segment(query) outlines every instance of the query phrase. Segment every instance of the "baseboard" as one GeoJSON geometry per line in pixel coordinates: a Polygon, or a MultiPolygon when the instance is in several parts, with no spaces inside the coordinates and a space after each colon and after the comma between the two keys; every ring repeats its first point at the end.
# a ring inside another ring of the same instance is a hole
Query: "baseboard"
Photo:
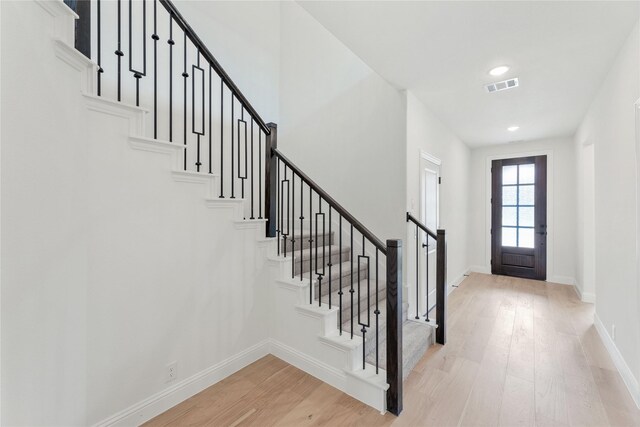
{"type": "Polygon", "coordinates": [[[486,274],[491,274],[491,270],[490,267],[475,265],[469,267],[469,272],[472,272],[486,274]]]}
{"type": "Polygon", "coordinates": [[[271,339],[270,353],[275,356],[347,394],[356,399],[385,414],[385,399],[387,387],[383,369],[379,375],[375,373],[375,369],[369,364],[367,371],[351,371],[338,369],[305,354],[276,340],[271,339]]]}
{"type": "Polygon", "coordinates": [[[471,271],[471,269],[467,269],[467,270],[458,276],[453,280],[449,281],[448,286],[448,293],[450,293],[456,289],[468,276],[471,271]]]}
{"type": "Polygon", "coordinates": [[[547,282],[555,283],[560,284],[574,286],[576,285],[576,281],[575,278],[567,276],[556,275],[549,278],[548,278],[547,282]]]}
{"type": "Polygon", "coordinates": [[[277,357],[336,388],[343,390],[345,386],[346,377],[344,372],[331,366],[326,364],[276,340],[270,339],[270,353],[277,357]]]}
{"type": "Polygon", "coordinates": [[[95,424],[95,426],[125,426],[140,425],[145,422],[173,407],[181,402],[211,386],[270,353],[270,340],[267,339],[255,345],[180,382],[114,415],[95,424]]]}
{"type": "Polygon", "coordinates": [[[595,304],[595,294],[593,293],[586,293],[581,290],[577,283],[574,284],[574,289],[579,298],[582,302],[595,304]]]}
{"type": "Polygon", "coordinates": [[[606,328],[596,313],[594,316],[594,324],[605,346],[624,382],[626,386],[637,406],[640,410],[640,386],[632,371],[627,364],[615,343],[610,336],[606,328]]]}

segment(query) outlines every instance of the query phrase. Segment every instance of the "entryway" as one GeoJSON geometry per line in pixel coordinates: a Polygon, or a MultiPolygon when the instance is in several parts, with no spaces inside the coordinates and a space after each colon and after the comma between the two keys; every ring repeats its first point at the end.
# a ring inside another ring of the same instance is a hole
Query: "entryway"
{"type": "Polygon", "coordinates": [[[492,212],[491,242],[492,247],[491,272],[496,274],[540,280],[546,280],[547,270],[546,260],[547,234],[547,156],[531,156],[517,158],[493,160],[491,169],[492,179],[492,212]]]}

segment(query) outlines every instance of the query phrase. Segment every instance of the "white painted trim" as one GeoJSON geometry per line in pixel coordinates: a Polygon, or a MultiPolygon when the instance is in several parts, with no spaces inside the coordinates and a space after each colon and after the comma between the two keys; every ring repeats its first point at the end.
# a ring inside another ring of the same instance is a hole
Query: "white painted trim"
{"type": "Polygon", "coordinates": [[[385,399],[387,386],[386,381],[386,371],[382,370],[376,375],[373,368],[368,365],[366,370],[358,370],[354,373],[335,368],[319,360],[309,356],[276,340],[271,339],[271,354],[317,378],[372,407],[385,413],[385,399]],[[362,388],[361,384],[367,384],[366,390],[362,388]]]}
{"type": "Polygon", "coordinates": [[[493,159],[494,160],[546,155],[547,157],[547,263],[547,277],[554,277],[554,239],[555,235],[554,212],[554,187],[555,183],[554,170],[554,152],[550,149],[539,150],[507,153],[507,154],[488,155],[486,158],[485,171],[485,200],[486,206],[485,210],[486,214],[485,219],[485,268],[491,271],[491,223],[492,217],[491,212],[492,180],[491,168],[493,159]]]}
{"type": "Polygon", "coordinates": [[[321,361],[311,357],[291,347],[271,338],[270,343],[270,352],[275,356],[317,378],[340,390],[344,390],[344,385],[346,378],[344,371],[333,367],[321,361]]]}
{"type": "Polygon", "coordinates": [[[53,47],[56,57],[77,71],[81,73],[80,86],[81,93],[95,93],[96,87],[96,79],[98,67],[96,63],[85,56],[73,47],[63,40],[59,38],[53,38],[53,47]]]}
{"type": "Polygon", "coordinates": [[[267,219],[244,219],[242,220],[238,220],[234,221],[235,229],[252,229],[256,230],[262,228],[264,229],[267,219]]]}
{"type": "Polygon", "coordinates": [[[206,199],[212,199],[215,187],[216,187],[215,182],[219,175],[198,172],[179,170],[172,170],[171,173],[173,179],[177,182],[189,183],[204,184],[206,189],[206,199]]]}
{"type": "Polygon", "coordinates": [[[35,0],[36,3],[49,13],[52,17],[64,16],[69,17],[74,19],[78,19],[80,17],[61,0],[35,0]]]}
{"type": "Polygon", "coordinates": [[[267,339],[224,360],[158,393],[95,424],[96,427],[109,426],[126,426],[139,425],[166,411],[179,403],[211,386],[270,353],[270,340],[267,339]]]}
{"type": "Polygon", "coordinates": [[[129,143],[132,149],[142,151],[168,155],[172,157],[172,165],[173,169],[177,169],[181,166],[184,153],[184,145],[177,144],[145,137],[135,136],[129,136],[129,143]]]}
{"type": "Polygon", "coordinates": [[[575,286],[576,282],[575,278],[574,278],[567,276],[566,276],[557,275],[552,277],[548,277],[546,281],[550,283],[553,283],[566,285],[575,286]]]}
{"type": "Polygon", "coordinates": [[[453,280],[450,280],[448,284],[449,292],[450,293],[466,279],[472,270],[471,269],[467,269],[467,270],[458,276],[453,280]]]}
{"type": "Polygon", "coordinates": [[[74,44],[75,34],[74,28],[74,23],[78,16],[75,12],[68,7],[62,0],[36,0],[35,2],[53,18],[53,26],[50,28],[53,30],[52,37],[61,39],[71,46],[74,44]]]}
{"type": "Polygon", "coordinates": [[[83,96],[86,102],[88,110],[113,116],[125,119],[128,119],[130,124],[129,135],[143,135],[145,131],[145,124],[146,116],[149,110],[142,108],[114,101],[101,97],[92,94],[84,93],[83,96]]]}
{"type": "Polygon", "coordinates": [[[440,159],[421,149],[420,150],[420,156],[421,158],[437,165],[437,166],[441,166],[442,162],[441,159],[440,159]]]}
{"type": "Polygon", "coordinates": [[[597,314],[594,315],[594,324],[612,360],[623,380],[637,407],[640,409],[640,386],[631,369],[627,364],[612,338],[610,336],[606,328],[597,314]]]}
{"type": "Polygon", "coordinates": [[[595,304],[595,294],[593,293],[584,293],[578,285],[577,281],[573,287],[580,300],[585,303],[590,303],[595,304]]]}
{"type": "Polygon", "coordinates": [[[469,267],[469,272],[472,272],[486,274],[491,274],[491,269],[489,268],[491,267],[474,265],[469,267]]]}

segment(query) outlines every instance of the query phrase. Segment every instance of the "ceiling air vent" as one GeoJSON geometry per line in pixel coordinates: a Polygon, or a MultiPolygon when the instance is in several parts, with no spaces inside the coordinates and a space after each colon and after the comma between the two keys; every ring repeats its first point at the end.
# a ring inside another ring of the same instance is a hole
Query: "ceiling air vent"
{"type": "Polygon", "coordinates": [[[517,77],[512,79],[504,80],[505,81],[496,82],[489,84],[485,86],[486,90],[490,93],[505,90],[514,88],[519,86],[519,81],[517,77]]]}

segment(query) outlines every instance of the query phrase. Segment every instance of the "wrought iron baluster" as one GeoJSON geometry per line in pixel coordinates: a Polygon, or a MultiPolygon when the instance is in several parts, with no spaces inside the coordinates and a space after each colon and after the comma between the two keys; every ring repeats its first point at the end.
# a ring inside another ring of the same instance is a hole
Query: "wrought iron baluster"
{"type": "Polygon", "coordinates": [[[332,237],[332,208],[329,203],[328,225],[329,223],[329,264],[328,262],[329,271],[328,275],[329,277],[329,281],[328,285],[329,291],[329,295],[328,299],[329,301],[329,309],[333,308],[332,307],[332,264],[333,266],[332,257],[332,248],[333,244],[332,237]]]}
{"type": "Polygon", "coordinates": [[[230,143],[231,149],[231,177],[230,175],[231,183],[231,194],[230,198],[235,200],[234,182],[235,182],[234,159],[234,122],[235,118],[234,111],[234,107],[235,101],[233,91],[231,94],[231,139],[230,143]]]}
{"type": "Polygon", "coordinates": [[[124,54],[121,50],[121,0],[117,0],[117,31],[118,35],[117,40],[117,50],[114,52],[117,57],[117,99],[120,103],[121,99],[121,59],[124,54]]]}
{"type": "Polygon", "coordinates": [[[315,215],[315,274],[317,275],[318,285],[318,305],[321,306],[322,286],[322,281],[325,275],[326,270],[325,269],[326,263],[325,252],[326,242],[325,233],[326,235],[325,219],[325,215],[322,211],[322,199],[319,193],[318,196],[318,205],[319,203],[318,211],[315,215]],[[322,261],[321,263],[322,267],[321,271],[318,267],[318,245],[319,241],[318,228],[318,218],[322,218],[322,261]]]}
{"type": "Polygon", "coordinates": [[[351,266],[350,275],[350,290],[351,306],[350,327],[351,339],[353,339],[354,331],[354,289],[353,278],[354,280],[353,271],[354,267],[353,252],[353,225],[354,224],[350,223],[350,262],[351,266]]]}
{"type": "Polygon", "coordinates": [[[375,362],[376,374],[380,373],[379,372],[379,317],[380,313],[379,306],[379,279],[378,281],[379,273],[379,250],[376,246],[375,267],[376,280],[375,285],[375,292],[376,308],[374,312],[375,316],[376,324],[375,328],[376,338],[376,364],[375,362]]]}
{"type": "Polygon", "coordinates": [[[170,15],[169,20],[169,38],[167,42],[169,46],[169,141],[172,142],[173,140],[173,46],[175,45],[175,41],[173,39],[173,17],[174,16],[170,15]]]}
{"type": "Polygon", "coordinates": [[[338,313],[339,317],[339,334],[342,335],[343,315],[342,317],[343,303],[343,276],[342,274],[343,270],[342,253],[343,255],[342,246],[342,215],[340,212],[339,219],[339,290],[338,294],[339,296],[339,309],[338,313]]]}
{"type": "Polygon", "coordinates": [[[313,234],[313,222],[312,199],[312,188],[309,184],[309,245],[309,277],[310,299],[310,304],[312,304],[313,284],[313,277],[314,267],[313,263],[314,261],[312,256],[313,252],[313,241],[314,243],[313,234]]]}
{"type": "Polygon", "coordinates": [[[209,64],[209,131],[208,154],[209,174],[212,174],[212,123],[213,117],[212,110],[212,69],[209,64]]]}
{"type": "Polygon", "coordinates": [[[244,118],[244,113],[245,111],[244,106],[241,105],[241,118],[237,122],[237,161],[238,173],[237,177],[240,179],[241,185],[241,198],[244,199],[244,188],[245,180],[248,176],[247,167],[247,123],[244,118]],[[242,138],[241,133],[242,128],[244,131],[244,146],[241,145],[242,138]],[[244,170],[242,167],[242,157],[244,157],[244,170]]]}
{"type": "Polygon", "coordinates": [[[292,170],[291,196],[292,194],[292,205],[291,214],[287,224],[287,230],[291,232],[291,237],[290,241],[291,245],[291,264],[292,266],[291,271],[291,275],[293,279],[295,276],[295,230],[294,225],[295,205],[295,174],[292,170]]]}
{"type": "MultiPolygon", "coordinates": [[[[282,192],[280,189],[280,159],[277,159],[276,166],[276,183],[277,181],[276,190],[276,219],[277,217],[276,226],[276,234],[277,252],[278,257],[281,252],[281,243],[280,239],[282,228],[282,223],[283,213],[281,208],[282,198],[282,192]]],[[[284,255],[286,258],[286,251],[284,255]]]]}
{"type": "Polygon", "coordinates": [[[370,318],[370,265],[369,258],[366,254],[365,247],[365,238],[363,233],[362,238],[362,255],[358,256],[358,271],[357,275],[358,283],[358,324],[362,327],[360,331],[362,332],[363,346],[362,363],[363,369],[365,369],[366,363],[366,338],[367,328],[371,325],[370,318]],[[366,311],[367,321],[363,322],[361,318],[362,309],[361,304],[362,297],[361,294],[361,285],[363,278],[361,278],[361,273],[362,269],[360,263],[361,259],[367,261],[367,292],[366,296],[367,302],[367,309],[366,311]]]}
{"type": "Polygon", "coordinates": [[[430,309],[429,300],[429,236],[427,233],[426,238],[426,244],[422,245],[426,253],[425,257],[426,261],[425,270],[426,294],[426,306],[425,321],[428,322],[430,321],[429,316],[430,309]]]}
{"type": "Polygon", "coordinates": [[[302,245],[303,239],[303,229],[304,213],[303,198],[304,192],[303,194],[304,187],[302,177],[300,180],[300,220],[300,240],[299,244],[300,252],[300,281],[303,281],[303,243],[302,245]]]}
{"type": "Polygon", "coordinates": [[[187,156],[188,152],[187,147],[187,80],[189,76],[187,72],[187,35],[184,31],[183,43],[184,55],[184,66],[182,75],[184,83],[183,96],[184,103],[183,110],[183,135],[184,155],[183,168],[186,172],[187,168],[187,156]]]}
{"type": "Polygon", "coordinates": [[[219,198],[224,198],[224,134],[224,82],[222,78],[220,80],[220,103],[221,107],[220,120],[220,191],[219,198]]]}
{"type": "Polygon", "coordinates": [[[263,219],[262,212],[262,158],[262,131],[263,130],[259,129],[258,134],[259,138],[258,143],[258,177],[259,175],[258,183],[258,206],[259,212],[258,219],[263,219]]]}
{"type": "Polygon", "coordinates": [[[153,11],[154,23],[154,28],[152,36],[154,43],[154,102],[154,139],[157,139],[158,135],[158,125],[157,102],[157,90],[158,86],[157,63],[157,42],[159,41],[159,37],[157,33],[157,0],[154,0],[154,7],[153,11]]]}
{"type": "MultiPolygon", "coordinates": [[[[286,259],[287,255],[287,242],[288,238],[291,234],[291,231],[289,219],[289,215],[292,209],[295,205],[291,203],[291,195],[292,191],[289,185],[294,186],[294,174],[292,174],[291,182],[288,180],[287,167],[285,164],[284,169],[284,178],[280,185],[280,195],[281,199],[280,212],[280,224],[278,232],[279,236],[281,234],[283,239],[282,241],[284,256],[286,259]],[[286,190],[286,211],[284,207],[284,200],[285,188],[286,190]],[[287,222],[285,232],[285,224],[284,226],[285,218],[287,222]]],[[[278,239],[278,247],[281,243],[278,239]]],[[[293,254],[292,256],[292,266],[293,264],[293,254]]],[[[292,270],[292,276],[293,274],[293,268],[292,270]]]]}
{"type": "MultiPolygon", "coordinates": [[[[250,160],[251,158],[250,165],[251,174],[250,189],[251,196],[250,199],[250,219],[255,219],[254,214],[254,120],[252,116],[251,121],[251,132],[250,145],[251,143],[250,160]]],[[[246,169],[246,164],[245,167],[246,169]]]]}
{"type": "Polygon", "coordinates": [[[133,67],[133,0],[129,0],[129,71],[133,73],[133,76],[136,80],[136,106],[139,106],[139,98],[140,92],[139,87],[141,78],[146,75],[146,0],[140,0],[142,4],[143,29],[142,33],[143,49],[142,58],[143,56],[143,71],[137,70],[133,67]]]}
{"type": "Polygon", "coordinates": [[[101,65],[102,64],[101,57],[101,50],[102,46],[101,39],[101,25],[102,21],[101,14],[101,0],[97,0],[97,62],[98,66],[97,77],[97,95],[101,96],[102,92],[101,91],[101,76],[104,72],[104,71],[101,65]]]}
{"type": "Polygon", "coordinates": [[[420,229],[416,223],[416,232],[415,255],[416,253],[415,262],[416,263],[415,270],[415,287],[416,297],[415,301],[416,305],[416,310],[415,319],[418,320],[419,318],[419,249],[420,229]]]}
{"type": "Polygon", "coordinates": [[[204,69],[200,68],[200,52],[198,49],[197,54],[197,65],[192,65],[192,109],[192,133],[196,134],[197,141],[196,154],[196,171],[200,173],[201,161],[201,136],[204,136],[205,130],[205,82],[204,69]],[[199,126],[196,129],[196,107],[195,103],[196,97],[196,76],[198,73],[201,77],[200,81],[201,87],[201,118],[199,126]]]}

